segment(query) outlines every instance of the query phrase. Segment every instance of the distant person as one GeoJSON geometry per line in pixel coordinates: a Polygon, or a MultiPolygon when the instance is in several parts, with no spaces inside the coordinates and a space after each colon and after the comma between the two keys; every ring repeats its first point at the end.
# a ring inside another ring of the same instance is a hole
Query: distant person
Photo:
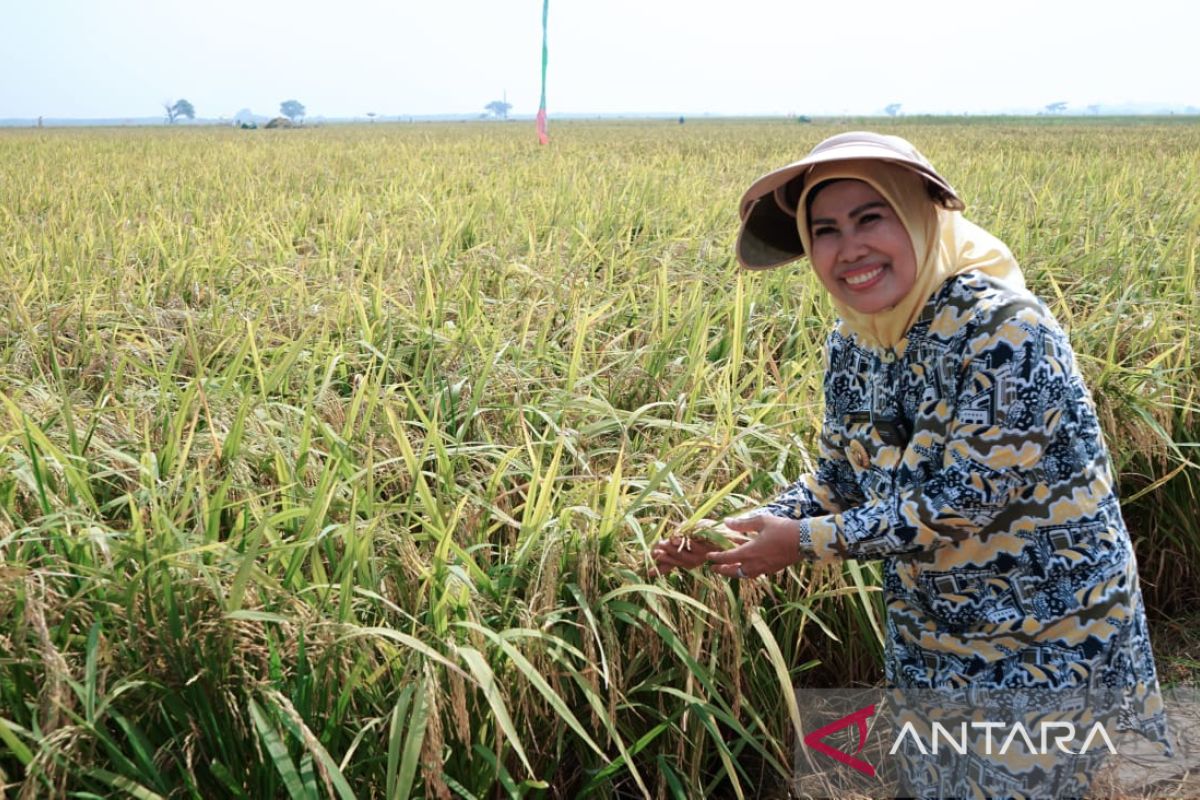
{"type": "MultiPolygon", "coordinates": [[[[1068,338],[1045,305],[1027,290],[1018,264],[1005,244],[963,217],[964,203],[951,186],[910,143],[896,136],[853,131],[826,139],[801,160],[755,180],[741,200],[737,259],[748,270],[775,268],[806,256],[840,317],[827,339],[823,419],[817,468],[760,509],[724,521],[736,545],[724,551],[700,529],[657,542],[651,553],[658,573],[709,564],[724,577],[747,579],[773,574],[801,560],[880,559],[886,608],[885,679],[890,688],[976,693],[1042,690],[1057,698],[1077,693],[1105,707],[1088,709],[1166,744],[1166,726],[1135,561],[1093,401],[1081,377],[1068,338]]],[[[1051,775],[1047,766],[992,764],[1015,795],[1080,794],[1086,789],[1088,762],[1051,775]]],[[[965,788],[932,763],[908,762],[905,769],[912,791],[925,797],[965,788]]]]}

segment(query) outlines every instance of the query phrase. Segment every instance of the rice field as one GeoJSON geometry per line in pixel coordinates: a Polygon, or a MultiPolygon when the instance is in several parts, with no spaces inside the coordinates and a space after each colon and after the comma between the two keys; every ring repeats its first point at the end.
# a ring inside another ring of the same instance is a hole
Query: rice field
{"type": "Polygon", "coordinates": [[[1165,620],[1200,601],[1199,363],[1200,123],[1166,120],[1112,120],[609,122],[555,124],[547,148],[522,124],[373,125],[270,131],[144,129],[0,130],[0,709],[0,796],[183,798],[752,797],[783,793],[791,768],[795,706],[789,687],[877,683],[881,610],[872,563],[817,573],[803,566],[772,579],[737,585],[704,573],[647,580],[648,546],[680,525],[756,505],[810,466],[820,412],[821,346],[834,317],[805,264],[766,274],[738,274],[731,259],[738,197],[751,180],[839,130],[868,126],[911,138],[967,199],[969,216],[1010,244],[1034,289],[1067,327],[1102,416],[1152,610],[1165,620]]]}

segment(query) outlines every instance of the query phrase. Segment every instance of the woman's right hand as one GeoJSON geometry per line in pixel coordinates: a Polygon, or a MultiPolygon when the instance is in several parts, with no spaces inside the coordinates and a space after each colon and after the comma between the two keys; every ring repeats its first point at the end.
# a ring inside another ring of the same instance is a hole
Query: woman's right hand
{"type": "MultiPolygon", "coordinates": [[[[661,539],[652,546],[651,554],[654,564],[649,573],[650,578],[668,574],[674,569],[691,570],[707,562],[708,554],[724,550],[723,546],[714,540],[704,536],[704,529],[717,527],[719,523],[709,520],[702,520],[693,527],[684,532],[675,532],[669,538],[661,539]]],[[[750,541],[749,537],[724,528],[721,533],[736,545],[743,544],[750,541]]]]}

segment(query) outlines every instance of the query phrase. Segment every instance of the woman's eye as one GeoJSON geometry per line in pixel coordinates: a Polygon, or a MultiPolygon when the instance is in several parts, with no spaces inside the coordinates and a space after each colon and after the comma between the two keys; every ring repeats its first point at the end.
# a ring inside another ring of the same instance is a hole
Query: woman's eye
{"type": "Polygon", "coordinates": [[[825,226],[814,229],[813,233],[813,237],[816,238],[822,237],[822,236],[834,233],[836,229],[831,227],[825,226]]]}
{"type": "Polygon", "coordinates": [[[877,213],[866,213],[859,217],[859,224],[867,224],[881,219],[881,215],[877,213]]]}

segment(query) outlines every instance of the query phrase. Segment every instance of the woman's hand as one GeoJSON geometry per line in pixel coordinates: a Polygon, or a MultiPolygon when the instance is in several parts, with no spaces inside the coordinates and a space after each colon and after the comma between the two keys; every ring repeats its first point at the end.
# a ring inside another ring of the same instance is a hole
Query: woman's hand
{"type": "Polygon", "coordinates": [[[748,535],[746,543],[725,551],[709,552],[708,561],[720,575],[735,578],[752,578],[780,571],[800,560],[799,545],[799,521],[760,512],[751,515],[727,519],[724,524],[731,530],[748,535]]]}
{"type": "MultiPolygon", "coordinates": [[[[652,546],[651,553],[654,564],[649,573],[650,577],[668,574],[674,569],[689,570],[705,564],[710,554],[721,552],[722,545],[704,535],[704,529],[717,527],[718,523],[711,520],[702,520],[691,530],[686,533],[676,532],[666,539],[661,539],[652,546]]],[[[729,530],[721,532],[738,545],[749,541],[749,537],[729,530]]]]}

